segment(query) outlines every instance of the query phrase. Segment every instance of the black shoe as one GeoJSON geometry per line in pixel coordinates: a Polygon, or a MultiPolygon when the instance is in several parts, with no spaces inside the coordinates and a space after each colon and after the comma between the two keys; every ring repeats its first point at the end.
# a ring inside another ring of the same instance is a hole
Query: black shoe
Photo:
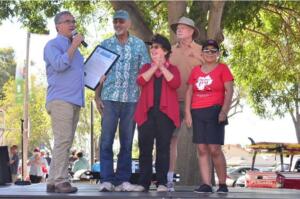
{"type": "Polygon", "coordinates": [[[220,193],[228,193],[228,189],[226,184],[220,184],[218,189],[217,192],[220,193]]]}
{"type": "Polygon", "coordinates": [[[194,190],[194,192],[199,193],[212,193],[213,191],[212,192],[212,187],[206,184],[201,185],[199,188],[198,188],[194,190]]]}

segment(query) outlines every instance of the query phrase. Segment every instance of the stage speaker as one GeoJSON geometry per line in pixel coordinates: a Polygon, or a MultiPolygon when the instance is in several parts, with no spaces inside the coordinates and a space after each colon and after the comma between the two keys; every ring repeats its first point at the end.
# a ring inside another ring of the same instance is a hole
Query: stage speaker
{"type": "Polygon", "coordinates": [[[12,181],[11,173],[9,165],[9,160],[8,147],[6,146],[0,146],[0,184],[11,183],[12,181]]]}

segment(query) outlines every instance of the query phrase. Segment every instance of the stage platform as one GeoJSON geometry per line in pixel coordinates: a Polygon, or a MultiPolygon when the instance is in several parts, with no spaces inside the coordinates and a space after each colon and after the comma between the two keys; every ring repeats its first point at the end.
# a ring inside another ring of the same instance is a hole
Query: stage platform
{"type": "Polygon", "coordinates": [[[193,190],[196,187],[188,187],[180,186],[176,187],[176,192],[158,193],[154,190],[147,193],[133,192],[114,192],[106,193],[98,191],[98,185],[92,184],[77,183],[75,184],[79,189],[78,193],[72,194],[60,194],[54,193],[48,194],[45,190],[45,184],[37,184],[26,186],[20,186],[12,185],[0,186],[0,198],[19,199],[38,199],[66,199],[70,198],[75,199],[119,199],[123,198],[128,199],[164,198],[168,199],[169,198],[175,199],[176,198],[205,198],[238,199],[238,198],[245,199],[300,199],[300,190],[276,189],[259,189],[237,188],[230,188],[230,192],[226,194],[210,193],[212,194],[204,194],[194,193],[193,190]]]}

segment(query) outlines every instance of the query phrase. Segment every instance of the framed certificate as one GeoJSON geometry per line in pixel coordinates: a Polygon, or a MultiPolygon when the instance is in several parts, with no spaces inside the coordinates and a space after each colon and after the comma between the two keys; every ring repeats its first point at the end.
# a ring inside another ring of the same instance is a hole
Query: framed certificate
{"type": "Polygon", "coordinates": [[[93,90],[97,89],[96,88],[99,84],[100,79],[102,75],[106,75],[109,71],[114,63],[118,60],[119,56],[118,54],[99,45],[98,45],[93,51],[87,59],[84,64],[84,80],[85,86],[93,90]]]}

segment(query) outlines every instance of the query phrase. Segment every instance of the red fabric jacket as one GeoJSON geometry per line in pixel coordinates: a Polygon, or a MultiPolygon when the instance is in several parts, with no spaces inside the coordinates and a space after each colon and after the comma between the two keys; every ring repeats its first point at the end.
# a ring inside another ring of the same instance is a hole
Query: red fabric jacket
{"type": "MultiPolygon", "coordinates": [[[[180,123],[179,110],[179,106],[176,89],[179,88],[181,82],[180,75],[179,71],[176,66],[169,64],[168,70],[172,73],[174,77],[168,83],[163,76],[162,82],[162,86],[160,100],[160,110],[168,116],[173,122],[176,127],[179,127],[180,123]]],[[[154,104],[154,75],[147,83],[141,74],[148,70],[151,66],[151,64],[146,64],[142,66],[137,79],[137,83],[141,88],[141,94],[135,111],[134,120],[137,122],[138,126],[142,125],[148,118],[148,111],[154,104]]]]}

